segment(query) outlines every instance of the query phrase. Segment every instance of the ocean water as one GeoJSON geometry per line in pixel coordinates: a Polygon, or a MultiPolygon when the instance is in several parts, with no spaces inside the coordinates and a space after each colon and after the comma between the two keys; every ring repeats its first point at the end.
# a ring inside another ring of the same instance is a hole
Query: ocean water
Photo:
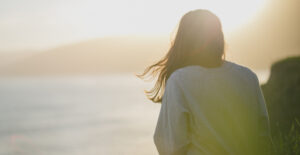
{"type": "MultiPolygon", "coordinates": [[[[145,97],[143,90],[151,88],[151,83],[146,83],[131,74],[113,74],[115,75],[64,77],[34,77],[12,78],[0,78],[0,155],[128,155],[136,154],[143,155],[153,155],[158,154],[153,141],[153,135],[157,119],[159,113],[160,105],[152,103],[145,97]]],[[[268,71],[257,71],[260,81],[265,82],[268,75],[268,71]]]]}

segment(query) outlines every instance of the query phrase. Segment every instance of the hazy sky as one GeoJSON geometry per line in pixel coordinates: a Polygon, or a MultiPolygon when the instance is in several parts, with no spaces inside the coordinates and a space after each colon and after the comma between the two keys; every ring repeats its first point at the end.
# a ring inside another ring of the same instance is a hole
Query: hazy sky
{"type": "Polygon", "coordinates": [[[250,21],[257,13],[263,9],[267,0],[178,0],[0,0],[0,51],[22,50],[31,49],[45,49],[66,43],[88,39],[108,36],[125,35],[168,35],[173,31],[181,16],[189,10],[201,8],[208,9],[217,14],[222,20],[225,33],[229,33],[240,27],[250,21]]]}

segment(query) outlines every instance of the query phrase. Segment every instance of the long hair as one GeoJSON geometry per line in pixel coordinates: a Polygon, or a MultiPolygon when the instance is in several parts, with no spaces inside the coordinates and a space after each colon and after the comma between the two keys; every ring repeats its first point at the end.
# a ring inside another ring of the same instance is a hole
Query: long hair
{"type": "Polygon", "coordinates": [[[154,87],[149,91],[145,91],[148,98],[154,102],[157,103],[161,102],[164,93],[166,82],[172,73],[176,70],[183,67],[190,65],[198,65],[206,67],[215,67],[221,65],[225,57],[224,52],[224,35],[223,35],[221,23],[218,17],[209,11],[207,10],[197,9],[187,13],[181,18],[176,35],[173,41],[171,41],[171,45],[166,55],[160,60],[152,65],[148,66],[145,70],[143,74],[137,76],[144,79],[146,75],[149,74],[153,77],[159,76],[158,77],[154,87]]]}

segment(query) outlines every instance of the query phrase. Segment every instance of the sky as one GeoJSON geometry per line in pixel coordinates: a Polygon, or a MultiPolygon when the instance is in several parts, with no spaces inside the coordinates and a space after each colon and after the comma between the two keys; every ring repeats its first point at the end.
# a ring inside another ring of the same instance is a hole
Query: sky
{"type": "Polygon", "coordinates": [[[132,35],[154,36],[169,35],[174,31],[182,15],[187,12],[194,9],[208,9],[218,15],[222,21],[225,34],[229,34],[239,28],[245,25],[259,13],[264,7],[267,0],[184,0],[111,0],[19,0],[0,0],[0,51],[35,50],[46,49],[60,45],[89,39],[109,36],[132,35]]]}

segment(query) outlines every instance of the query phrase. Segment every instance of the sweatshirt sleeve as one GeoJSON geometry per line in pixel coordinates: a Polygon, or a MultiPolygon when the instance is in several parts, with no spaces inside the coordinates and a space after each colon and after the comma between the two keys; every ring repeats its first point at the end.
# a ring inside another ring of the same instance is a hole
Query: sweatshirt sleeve
{"type": "Polygon", "coordinates": [[[178,79],[177,82],[175,76],[171,76],[168,80],[166,86],[158,119],[154,135],[154,142],[158,151],[160,155],[181,155],[185,154],[189,143],[190,143],[189,138],[188,126],[189,114],[185,102],[184,95],[181,88],[179,86],[178,79]]]}

